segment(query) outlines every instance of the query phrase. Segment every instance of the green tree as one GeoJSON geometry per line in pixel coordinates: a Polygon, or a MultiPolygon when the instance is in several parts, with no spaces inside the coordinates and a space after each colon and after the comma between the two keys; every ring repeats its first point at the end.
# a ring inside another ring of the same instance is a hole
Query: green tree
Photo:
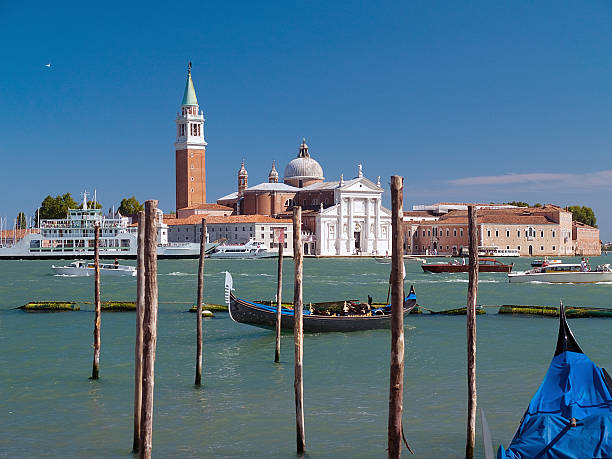
{"type": "Polygon", "coordinates": [[[17,229],[25,229],[27,226],[27,222],[25,214],[23,212],[19,212],[17,218],[17,220],[16,225],[17,229]]]}
{"type": "Polygon", "coordinates": [[[66,218],[68,213],[68,209],[76,209],[81,207],[72,197],[70,193],[66,193],[63,195],[57,195],[55,198],[49,195],[42,201],[39,211],[40,217],[42,219],[55,219],[66,218]]]}
{"type": "MultiPolygon", "coordinates": [[[[88,201],[87,204],[88,209],[93,209],[93,208],[97,209],[101,209],[103,207],[101,203],[92,201],[88,201]]],[[[82,205],[79,207],[82,208],[82,205]]]]}
{"type": "Polygon", "coordinates": [[[526,202],[517,201],[513,201],[511,202],[506,202],[505,204],[511,205],[519,207],[529,207],[529,204],[526,202]]]}
{"type": "Polygon", "coordinates": [[[572,217],[574,221],[578,221],[593,227],[597,227],[595,214],[591,207],[584,206],[570,206],[566,209],[572,213],[572,217]]]}
{"type": "Polygon", "coordinates": [[[120,205],[119,209],[118,209],[121,214],[125,216],[128,215],[133,215],[139,212],[144,210],[144,205],[140,203],[133,195],[132,197],[128,198],[123,198],[120,205]]]}

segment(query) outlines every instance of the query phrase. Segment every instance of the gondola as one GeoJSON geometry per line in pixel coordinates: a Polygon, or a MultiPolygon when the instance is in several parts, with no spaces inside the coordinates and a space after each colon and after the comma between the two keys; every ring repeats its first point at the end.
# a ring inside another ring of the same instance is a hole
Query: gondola
{"type": "Polygon", "coordinates": [[[560,324],[555,353],[542,384],[532,399],[515,435],[507,450],[500,446],[497,455],[497,459],[540,458],[612,458],[612,380],[605,369],[597,367],[583,352],[577,343],[567,323],[562,303],[560,309],[560,324]]]}
{"type": "MultiPolygon", "coordinates": [[[[391,321],[391,305],[371,309],[370,313],[362,315],[322,315],[309,312],[310,304],[316,312],[318,305],[323,305],[331,303],[309,303],[304,307],[303,318],[303,328],[305,332],[347,332],[377,329],[389,329],[391,321]]],[[[226,272],[225,287],[225,300],[228,305],[229,315],[233,321],[268,329],[274,329],[276,324],[277,307],[245,300],[236,297],[233,292],[233,281],[231,275],[226,272]]],[[[282,308],[281,315],[281,329],[293,330],[294,320],[294,313],[292,309],[282,308]]],[[[416,305],[416,295],[412,286],[404,301],[404,314],[409,313],[416,305]]]]}

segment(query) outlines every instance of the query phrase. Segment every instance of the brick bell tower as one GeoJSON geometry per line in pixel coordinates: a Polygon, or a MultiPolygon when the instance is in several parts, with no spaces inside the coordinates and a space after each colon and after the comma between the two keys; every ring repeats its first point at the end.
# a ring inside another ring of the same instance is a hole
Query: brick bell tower
{"type": "Polygon", "coordinates": [[[176,117],[177,135],[175,144],[176,156],[176,210],[199,205],[206,202],[205,153],[207,143],[204,139],[204,113],[200,111],[191,75],[191,62],[189,62],[187,79],[180,112],[176,117]]]}

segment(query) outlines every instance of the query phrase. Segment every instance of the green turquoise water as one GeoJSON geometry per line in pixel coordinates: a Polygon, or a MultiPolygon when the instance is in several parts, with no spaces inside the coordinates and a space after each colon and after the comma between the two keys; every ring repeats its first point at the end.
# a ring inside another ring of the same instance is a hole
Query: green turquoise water
{"type": "MultiPolygon", "coordinates": [[[[82,305],[82,311],[46,314],[22,312],[13,308],[34,300],[92,300],[93,279],[53,276],[50,261],[0,261],[0,457],[130,457],[132,440],[134,313],[103,313],[100,381],[91,381],[93,313],[91,305],[82,305]]],[[[293,392],[293,334],[282,335],[281,364],[274,364],[274,332],[234,323],[223,312],[204,322],[204,387],[194,388],[195,338],[195,315],[185,312],[191,304],[160,304],[156,366],[153,452],[155,457],[242,457],[295,458],[295,422],[293,392]]],[[[389,384],[390,332],[381,330],[368,332],[306,335],[304,342],[304,380],[306,445],[309,458],[385,458],[389,384]]],[[[459,458],[464,455],[466,422],[466,353],[465,316],[407,316],[406,322],[404,433],[419,458],[459,458]]],[[[495,445],[509,443],[529,401],[544,376],[554,350],[558,321],[551,318],[496,315],[494,308],[478,318],[477,378],[479,405],[485,409],[495,445]]],[[[351,298],[386,300],[389,266],[367,259],[304,260],[304,302],[351,298]]],[[[479,304],[558,304],[612,307],[612,285],[508,284],[505,275],[481,273],[478,297],[479,304]]],[[[232,271],[237,295],[249,299],[274,298],[277,260],[206,260],[205,302],[223,302],[223,271],[232,271]]],[[[414,284],[419,304],[435,310],[465,306],[467,274],[424,274],[417,262],[406,261],[406,285],[414,284]]],[[[194,302],[196,287],[197,260],[159,261],[159,297],[162,302],[194,302]]],[[[574,319],[569,323],[583,349],[600,366],[612,368],[612,323],[610,319],[574,319]]],[[[102,279],[102,299],[112,300],[135,299],[135,278],[102,279]]],[[[284,299],[292,298],[292,261],[285,260],[284,299]]],[[[476,457],[483,457],[479,420],[476,457]]],[[[591,258],[591,264],[604,263],[612,257],[591,258]]],[[[518,269],[527,269],[529,260],[519,259],[518,269]]]]}

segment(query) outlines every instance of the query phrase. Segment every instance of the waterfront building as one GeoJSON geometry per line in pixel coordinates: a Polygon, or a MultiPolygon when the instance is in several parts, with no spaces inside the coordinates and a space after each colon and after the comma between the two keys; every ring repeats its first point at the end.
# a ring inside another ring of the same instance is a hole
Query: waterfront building
{"type": "MultiPolygon", "coordinates": [[[[599,255],[599,230],[572,221],[572,214],[560,207],[552,205],[532,208],[478,204],[479,247],[496,247],[500,249],[517,249],[521,256],[566,256],[578,254],[599,255]]],[[[404,216],[403,224],[404,232],[404,251],[408,254],[430,254],[459,255],[468,246],[467,215],[466,204],[455,204],[443,203],[445,205],[421,206],[404,216]],[[418,213],[422,213],[423,218],[419,219],[418,213]]]]}
{"type": "Polygon", "coordinates": [[[200,111],[191,75],[191,63],[189,63],[187,79],[181,106],[181,111],[177,114],[176,121],[177,126],[175,147],[176,181],[176,210],[200,205],[206,203],[206,185],[205,164],[206,142],[204,138],[204,114],[200,111]]]}
{"type": "MultiPolygon", "coordinates": [[[[293,255],[293,228],[291,218],[280,219],[262,215],[232,215],[228,216],[207,216],[207,241],[211,243],[215,242],[219,243],[244,244],[250,239],[263,243],[269,251],[278,251],[278,247],[274,242],[274,230],[278,228],[285,230],[285,239],[284,252],[288,257],[293,255]]],[[[201,238],[201,215],[193,215],[186,218],[178,218],[165,214],[164,221],[168,228],[168,238],[170,242],[199,242],[201,238]]]]}
{"type": "Polygon", "coordinates": [[[575,255],[584,256],[588,256],[601,255],[601,249],[602,245],[600,238],[599,229],[590,226],[580,222],[574,221],[572,224],[572,234],[573,250],[575,255]]]}

